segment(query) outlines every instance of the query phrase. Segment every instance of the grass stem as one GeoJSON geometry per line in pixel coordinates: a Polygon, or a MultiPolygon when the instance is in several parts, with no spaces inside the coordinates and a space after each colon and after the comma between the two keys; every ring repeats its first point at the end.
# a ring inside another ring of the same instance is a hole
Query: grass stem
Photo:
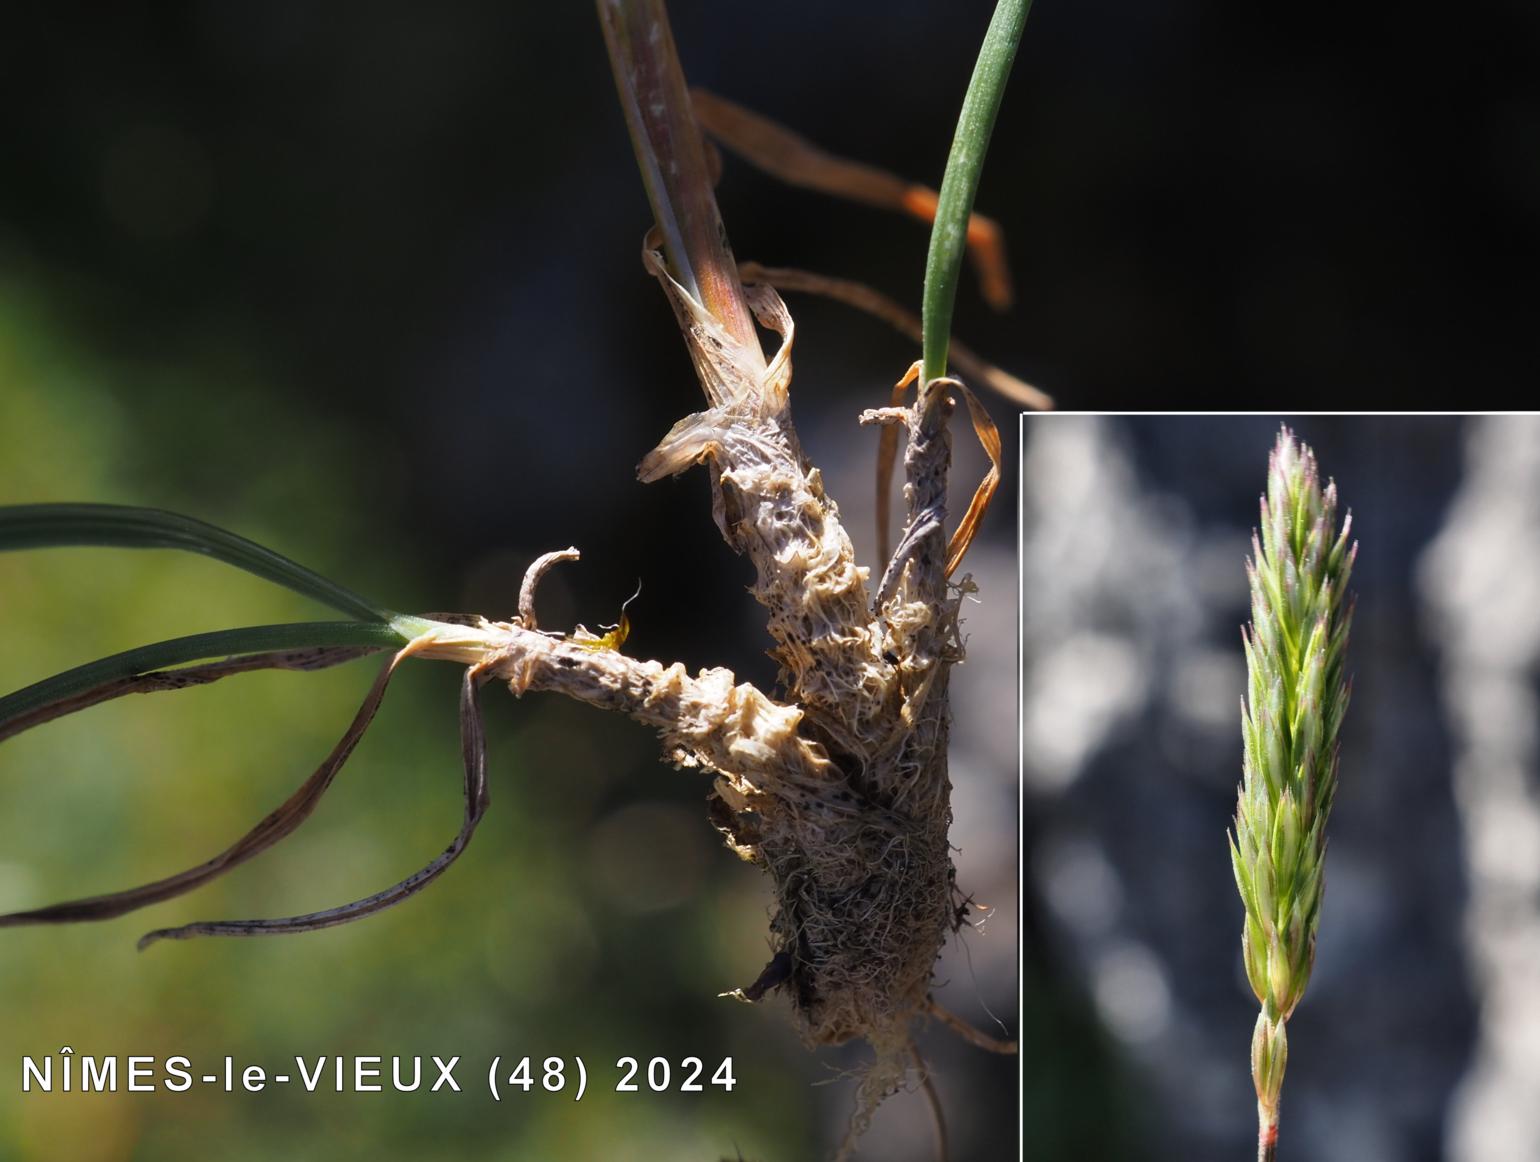
{"type": "Polygon", "coordinates": [[[968,226],[984,160],[1031,0],[998,0],[966,93],[940,191],[929,247],[922,302],[923,335],[923,383],[945,376],[955,298],[968,239],[968,226]]]}

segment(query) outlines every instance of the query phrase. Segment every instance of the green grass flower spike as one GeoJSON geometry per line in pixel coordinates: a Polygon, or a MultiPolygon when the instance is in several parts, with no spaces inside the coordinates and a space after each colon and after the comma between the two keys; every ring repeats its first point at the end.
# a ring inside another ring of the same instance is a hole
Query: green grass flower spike
{"type": "Polygon", "coordinates": [[[1231,851],[1234,874],[1246,912],[1242,943],[1246,973],[1261,1007],[1252,1044],[1252,1069],[1259,1111],[1259,1160],[1275,1157],[1279,1097],[1288,1051],[1285,1024],[1302,997],[1311,972],[1324,882],[1325,826],[1336,793],[1340,729],[1350,697],[1344,662],[1352,611],[1346,588],[1358,546],[1349,543],[1351,515],[1337,528],[1337,492],[1329,480],[1323,490],[1315,457],[1285,426],[1273,449],[1252,560],[1247,563],[1252,610],[1251,628],[1244,635],[1249,684],[1242,708],[1244,758],[1231,851]]]}

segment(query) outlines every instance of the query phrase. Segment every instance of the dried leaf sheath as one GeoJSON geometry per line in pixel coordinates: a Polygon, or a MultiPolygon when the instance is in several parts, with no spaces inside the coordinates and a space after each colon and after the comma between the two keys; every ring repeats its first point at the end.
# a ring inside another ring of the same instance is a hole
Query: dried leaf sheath
{"type": "MultiPolygon", "coordinates": [[[[829,154],[783,126],[710,92],[697,88],[690,91],[695,117],[710,135],[760,169],[788,183],[934,222],[938,200],[936,191],[869,165],[829,154]]],[[[1000,227],[993,220],[973,212],[966,228],[967,244],[986,300],[996,311],[1008,309],[1014,295],[1000,227]]]]}
{"type": "Polygon", "coordinates": [[[746,348],[754,343],[754,324],[745,301],[713,191],[709,162],[695,122],[663,0],[598,0],[598,10],[621,105],[654,217],[674,275],[738,344],[746,348]]]}
{"type": "MultiPolygon", "coordinates": [[[[168,929],[159,929],[143,935],[138,945],[141,950],[162,939],[184,939],[200,936],[260,936],[316,931],[344,924],[392,907],[423,890],[454,863],[467,847],[488,806],[484,733],[475,691],[481,679],[480,667],[467,667],[462,683],[460,710],[465,812],[461,828],[448,847],[423,868],[389,888],[349,904],[299,916],[271,919],[199,922],[168,929]]],[[[392,664],[408,652],[403,650],[392,664]]]]}
{"type": "MultiPolygon", "coordinates": [[[[879,320],[918,343],[922,341],[923,327],[921,317],[887,296],[862,283],[794,268],[766,266],[756,262],[746,261],[739,264],[739,269],[746,282],[768,285],[777,290],[814,294],[856,309],[879,320]]],[[[1054,406],[1052,397],[1001,368],[988,362],[954,337],[949,348],[950,361],[963,377],[994,391],[1021,408],[1046,411],[1054,406]]]]}
{"type": "Polygon", "coordinates": [[[647,250],[643,258],[673,304],[711,409],[680,421],[638,467],[641,480],[652,481],[708,460],[713,468],[713,514],[724,537],[735,550],[748,556],[756,568],[755,596],[769,612],[768,629],[777,646],[774,654],[785,670],[787,686],[844,749],[859,753],[862,720],[873,712],[858,696],[859,691],[892,683],[892,668],[873,655],[865,570],[855,565],[853,549],[834,505],[823,492],[820,473],[806,464],[787,407],[793,325],[777,294],[767,288],[751,288],[749,298],[763,321],[782,336],[781,346],[762,375],[749,369],[728,336],[668,273],[656,251],[647,250]]]}
{"type": "Polygon", "coordinates": [[[791,954],[789,991],[810,1040],[822,1043],[865,1037],[877,1050],[877,1062],[863,1082],[853,1131],[859,1133],[882,1097],[900,1084],[907,1064],[910,1025],[927,1004],[933,966],[955,917],[947,833],[949,822],[947,668],[962,657],[957,628],[958,592],[947,585],[946,480],[950,451],[945,424],[952,408],[932,391],[900,413],[909,430],[906,470],[909,510],[903,542],[887,570],[875,611],[837,510],[801,451],[786,403],[791,328],[777,297],[767,289],[748,288],[748,296],[761,320],[783,334],[783,344],[764,379],[742,376],[720,331],[653,254],[647,262],[674,304],[712,409],[681,422],[640,467],[644,480],[706,461],[712,473],[714,515],[727,543],[750,558],[781,668],[782,701],[800,710],[798,724],[768,750],[753,748],[700,762],[718,773],[712,817],[736,851],[762,864],[775,880],[781,905],[771,924],[776,952],[791,954]]]}
{"type": "MultiPolygon", "coordinates": [[[[735,706],[779,707],[780,730],[760,730],[723,753],[664,726],[676,760],[716,772],[712,817],[734,850],[766,867],[780,903],[771,925],[776,965],[791,959],[786,986],[809,1041],[836,1042],[862,1036],[876,1049],[876,1061],[862,1083],[847,1151],[882,1097],[899,1086],[909,1065],[911,1023],[927,1013],[932,968],[956,916],[947,835],[949,823],[947,670],[962,654],[957,625],[960,590],[947,582],[989,496],[987,481],[950,554],[945,533],[950,403],[946,388],[927,382],[911,409],[892,409],[910,436],[905,457],[907,517],[899,549],[886,567],[875,608],[834,504],[802,452],[787,404],[791,326],[783,305],[770,288],[746,288],[741,295],[761,323],[783,336],[777,356],[764,366],[757,337],[745,336],[679,272],[713,267],[707,248],[672,242],[665,216],[689,201],[714,208],[708,182],[692,190],[672,189],[643,257],[673,306],[706,398],[708,408],[679,422],[640,466],[641,479],[653,480],[703,461],[711,473],[714,516],[729,546],[750,558],[781,671],[774,701],[746,686],[732,686],[734,703],[704,706],[707,739],[744,716],[735,706]]],[[[637,56],[673,49],[666,36],[638,45],[633,33],[662,12],[652,0],[599,0],[623,94],[628,78],[666,75],[668,68],[637,69],[637,56]],[[617,47],[615,31],[626,27],[634,39],[617,47]]],[[[696,144],[670,136],[683,149],[679,166],[668,154],[643,158],[644,175],[693,173],[696,144]]],[[[541,688],[540,672],[559,673],[525,659],[510,672],[514,688],[541,688]]],[[[658,700],[648,689],[631,689],[632,712],[658,700]]],[[[664,104],[678,96],[673,83],[653,87],[650,98],[664,104]]],[[[678,124],[667,109],[652,108],[659,123],[678,124]]],[[[721,264],[716,273],[736,281],[737,270],[721,264]]],[[[681,672],[667,684],[688,689],[681,672]]],[[[646,151],[633,123],[633,142],[646,151]]]]}
{"type": "MultiPolygon", "coordinates": [[[[21,732],[129,694],[171,691],[204,685],[235,675],[265,669],[315,671],[344,663],[386,647],[380,646],[327,646],[292,650],[277,650],[228,657],[216,662],[140,670],[118,677],[98,681],[83,692],[66,694],[44,691],[32,707],[10,715],[0,709],[0,743],[21,732]]],[[[24,695],[46,684],[37,684],[16,693],[24,695]]]]}
{"type": "MultiPolygon", "coordinates": [[[[110,919],[185,894],[242,865],[293,833],[309,817],[354,749],[376,713],[400,657],[398,653],[381,670],[346,732],[321,764],[292,795],[229,848],[194,868],[138,887],[21,912],[0,915],[0,927],[110,919]]],[[[215,670],[204,682],[234,671],[230,668],[200,667],[202,671],[215,670]]]]}

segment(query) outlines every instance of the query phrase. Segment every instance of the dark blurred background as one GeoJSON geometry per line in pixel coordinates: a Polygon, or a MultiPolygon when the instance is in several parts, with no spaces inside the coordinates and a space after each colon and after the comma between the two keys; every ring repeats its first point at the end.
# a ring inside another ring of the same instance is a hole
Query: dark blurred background
{"type": "MultiPolygon", "coordinates": [[[[573,543],[585,552],[543,591],[547,623],[607,622],[642,575],[632,648],[769,680],[761,618],[707,516],[701,475],[641,488],[633,465],[698,398],[669,312],[635,257],[648,216],[589,5],[273,5],[10,11],[0,59],[0,500],[96,499],[167,505],[237,527],[398,608],[508,612],[528,558],[573,543]]],[[[957,333],[1074,409],[1469,404],[1531,382],[1540,167],[1535,10],[1519,2],[1469,6],[1440,24],[1365,5],[1315,12],[1044,1],[1032,13],[979,200],[1005,226],[1020,290],[1016,309],[998,318],[964,285],[957,333]]],[[[85,1125],[99,1157],[172,1157],[191,1117],[239,1157],[326,1155],[406,1135],[415,1157],[588,1156],[814,1156],[848,1108],[848,1082],[810,1090],[860,1058],[804,1055],[776,1013],[738,1012],[711,994],[751,978],[764,958],[762,885],[721,850],[699,817],[703,787],[658,765],[646,733],[555,702],[491,703],[497,812],[464,864],[396,917],[297,943],[131,951],[134,920],[73,932],[14,932],[2,977],[35,1014],[18,1043],[40,1052],[138,1006],[118,1037],[128,1052],[151,1030],[202,1030],[211,1052],[297,1051],[277,1013],[298,1005],[309,1052],[418,1052],[432,1028],[452,1051],[506,1046],[509,1028],[548,1054],[750,1040],[759,1073],[730,1106],[463,1112],[425,1099],[389,1124],[364,1098],[335,1110],[274,1099],[180,1102],[0,1106],[0,1142],[19,1157],[57,1156],[57,1133],[85,1125]],[[343,1042],[389,1011],[369,1050],[343,1042]]],[[[269,806],[330,743],[363,679],[340,673],[187,693],[177,705],[114,707],[10,745],[4,855],[15,907],[152,877],[205,856],[269,806]],[[206,810],[166,805],[192,784],[206,810]]],[[[1010,505],[1002,499],[970,564],[982,580],[954,767],[963,884],[997,909],[988,929],[947,963],[954,1007],[1023,1031],[1029,1130],[1038,1157],[1129,1157],[1148,1095],[1098,1025],[1078,965],[1056,952],[1030,895],[1023,914],[1025,1010],[1016,1011],[1010,505]]],[[[690,79],[801,130],[827,148],[930,182],[938,178],[989,4],[787,3],[755,11],[679,6],[675,30],[690,79]]],[[[149,922],[296,911],[373,890],[453,832],[452,674],[414,676],[308,834],[223,886],[157,912],[149,922]]],[[[60,552],[0,562],[5,687],[153,637],[314,611],[201,563],[60,552]]],[[[924,227],[780,186],[728,158],[720,200],[739,257],[863,279],[914,304],[924,267],[924,227]]],[[[843,308],[796,297],[798,422],[871,561],[871,436],[851,423],[914,358],[910,344],[843,308]]],[[[1015,1068],[930,1039],[959,1157],[994,1157],[1015,1139],[1015,1068]]],[[[922,1100],[891,1101],[871,1138],[874,1157],[925,1139],[922,1100]]],[[[982,469],[959,438],[959,489],[982,469]]]]}

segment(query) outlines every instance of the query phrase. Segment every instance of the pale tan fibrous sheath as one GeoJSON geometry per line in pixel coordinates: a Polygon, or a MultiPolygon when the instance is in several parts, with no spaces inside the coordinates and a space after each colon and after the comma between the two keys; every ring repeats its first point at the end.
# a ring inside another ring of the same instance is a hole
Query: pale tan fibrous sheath
{"type": "Polygon", "coordinates": [[[787,988],[809,1041],[832,1044],[860,1036],[873,1044],[878,1060],[863,1085],[853,1131],[859,1134],[880,1098],[899,1084],[907,1067],[911,1024],[927,1007],[933,965],[957,915],[947,837],[949,822],[947,669],[963,656],[957,627],[960,588],[947,583],[946,482],[951,453],[945,425],[952,408],[948,383],[923,384],[911,409],[879,409],[864,418],[906,428],[906,527],[874,596],[816,468],[804,457],[789,410],[791,319],[770,287],[742,288],[722,233],[689,100],[661,4],[600,1],[600,14],[658,227],[644,248],[644,261],[670,299],[704,391],[707,408],[679,422],[640,466],[641,479],[654,480],[702,462],[711,474],[714,517],[728,545],[750,558],[781,671],[776,701],[738,685],[734,697],[692,713],[695,735],[663,727],[676,758],[715,772],[712,817],[736,852],[766,868],[780,899],[771,930],[787,988]],[[748,314],[782,337],[777,355],[765,363],[756,334],[742,334],[748,314]],[[737,745],[702,744],[730,731],[737,745]]]}

